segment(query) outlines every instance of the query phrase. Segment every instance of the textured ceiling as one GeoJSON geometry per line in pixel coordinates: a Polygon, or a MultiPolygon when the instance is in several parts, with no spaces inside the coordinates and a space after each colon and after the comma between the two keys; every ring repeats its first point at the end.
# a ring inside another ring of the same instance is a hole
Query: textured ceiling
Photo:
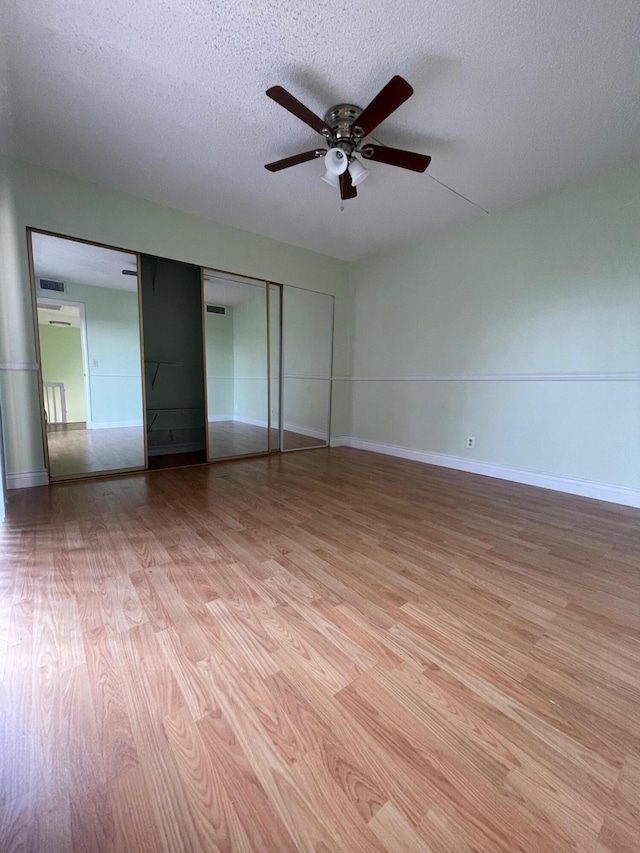
{"type": "Polygon", "coordinates": [[[204,299],[206,303],[229,307],[235,307],[252,300],[261,300],[265,305],[266,311],[266,284],[233,276],[226,276],[211,270],[204,270],[204,299]]]}
{"type": "Polygon", "coordinates": [[[341,258],[352,259],[484,213],[431,180],[430,174],[491,212],[636,155],[640,147],[640,3],[636,0],[409,0],[399,4],[381,0],[246,1],[175,0],[87,2],[83,0],[16,0],[1,7],[0,143],[5,152],[189,212],[341,258]],[[365,105],[396,72],[408,78],[416,94],[374,134],[383,142],[431,154],[434,162],[424,176],[375,163],[358,196],[340,213],[338,195],[320,180],[321,164],[313,161],[273,175],[262,164],[316,146],[322,139],[263,94],[270,85],[282,84],[319,114],[339,100],[365,105]]]}

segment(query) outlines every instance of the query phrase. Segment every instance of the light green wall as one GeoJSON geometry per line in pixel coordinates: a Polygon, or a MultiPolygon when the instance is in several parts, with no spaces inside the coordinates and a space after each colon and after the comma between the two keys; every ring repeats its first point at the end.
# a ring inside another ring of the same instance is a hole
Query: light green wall
{"type": "MultiPolygon", "coordinates": [[[[36,361],[25,230],[28,226],[214,268],[332,293],[337,296],[335,357],[338,369],[345,373],[350,367],[351,306],[347,263],[215,223],[58,173],[0,156],[0,362],[31,366],[36,361]]],[[[3,403],[8,474],[43,469],[43,454],[36,372],[32,370],[4,370],[0,370],[0,397],[3,403]]],[[[334,407],[334,434],[346,433],[349,404],[342,394],[334,407]]]]}
{"type": "Polygon", "coordinates": [[[400,249],[382,253],[353,265],[351,277],[354,294],[354,381],[348,382],[352,404],[352,437],[565,476],[636,488],[640,487],[640,231],[640,164],[632,164],[583,184],[544,195],[538,199],[400,249]],[[563,374],[564,381],[550,381],[512,374],[563,374]],[[570,374],[599,374],[591,381],[570,380],[570,374]],[[464,442],[469,434],[476,438],[475,450],[467,452],[464,442]],[[493,381],[474,381],[473,376],[492,377],[493,381]],[[431,381],[409,380],[413,376],[431,377],[431,381]],[[636,381],[621,381],[635,372],[636,381]]]}
{"type": "Polygon", "coordinates": [[[46,324],[40,324],[39,329],[43,382],[64,382],[67,422],[72,423],[84,422],[86,417],[85,409],[81,333],[79,328],[53,326],[46,324]]]}
{"type": "Polygon", "coordinates": [[[233,419],[234,411],[234,340],[233,307],[227,307],[225,315],[210,313],[204,314],[208,419],[213,420],[223,418],[233,419]]]}
{"type": "Polygon", "coordinates": [[[266,424],[268,415],[267,368],[266,290],[256,287],[256,295],[234,308],[234,318],[233,335],[235,383],[234,388],[234,411],[237,418],[266,424]]]}

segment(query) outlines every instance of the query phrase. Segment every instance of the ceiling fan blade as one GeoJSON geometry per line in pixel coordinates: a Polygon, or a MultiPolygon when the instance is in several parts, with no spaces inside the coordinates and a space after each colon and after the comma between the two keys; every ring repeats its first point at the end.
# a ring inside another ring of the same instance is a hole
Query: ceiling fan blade
{"type": "Polygon", "coordinates": [[[341,200],[346,200],[354,198],[357,196],[357,189],[352,184],[351,177],[348,170],[339,176],[341,200]]]}
{"type": "Polygon", "coordinates": [[[328,129],[323,120],[316,115],[296,98],[280,86],[275,86],[270,88],[266,91],[266,95],[290,112],[320,134],[324,134],[328,129]]]}
{"type": "Polygon", "coordinates": [[[355,121],[354,126],[362,129],[362,136],[367,136],[383,121],[409,98],[413,94],[413,90],[409,83],[401,77],[396,74],[374,98],[355,121]]]}
{"type": "Polygon", "coordinates": [[[430,156],[385,146],[366,144],[359,152],[363,158],[418,172],[424,172],[432,161],[430,156]]]}
{"type": "Polygon", "coordinates": [[[272,172],[276,172],[280,170],[285,169],[298,164],[309,161],[326,153],[324,150],[315,149],[315,150],[308,151],[266,164],[265,168],[272,172]]]}

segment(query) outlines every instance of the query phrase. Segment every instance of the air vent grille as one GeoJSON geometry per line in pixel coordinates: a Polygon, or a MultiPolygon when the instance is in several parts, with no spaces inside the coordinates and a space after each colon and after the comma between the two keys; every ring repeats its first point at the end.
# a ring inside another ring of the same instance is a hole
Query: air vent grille
{"type": "Polygon", "coordinates": [[[224,315],[226,314],[226,307],[222,306],[212,305],[207,305],[205,310],[209,313],[212,313],[224,315]]]}
{"type": "Polygon", "coordinates": [[[54,280],[44,279],[39,279],[39,286],[40,290],[59,292],[64,293],[65,291],[65,286],[64,282],[54,280]]]}

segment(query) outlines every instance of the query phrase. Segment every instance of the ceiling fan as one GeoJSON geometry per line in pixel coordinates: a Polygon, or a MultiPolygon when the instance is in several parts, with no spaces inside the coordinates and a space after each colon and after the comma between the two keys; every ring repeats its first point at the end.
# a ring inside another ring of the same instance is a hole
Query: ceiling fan
{"type": "Polygon", "coordinates": [[[280,85],[266,90],[266,95],[286,109],[324,137],[328,147],[314,149],[264,165],[267,170],[274,172],[324,156],[326,170],[322,178],[332,186],[339,190],[342,200],[356,198],[358,186],[370,173],[357,158],[356,153],[365,159],[387,164],[418,172],[425,172],[431,160],[429,156],[364,141],[381,123],[413,94],[413,89],[406,80],[396,74],[364,109],[351,104],[339,104],[330,108],[322,120],[280,85]]]}

